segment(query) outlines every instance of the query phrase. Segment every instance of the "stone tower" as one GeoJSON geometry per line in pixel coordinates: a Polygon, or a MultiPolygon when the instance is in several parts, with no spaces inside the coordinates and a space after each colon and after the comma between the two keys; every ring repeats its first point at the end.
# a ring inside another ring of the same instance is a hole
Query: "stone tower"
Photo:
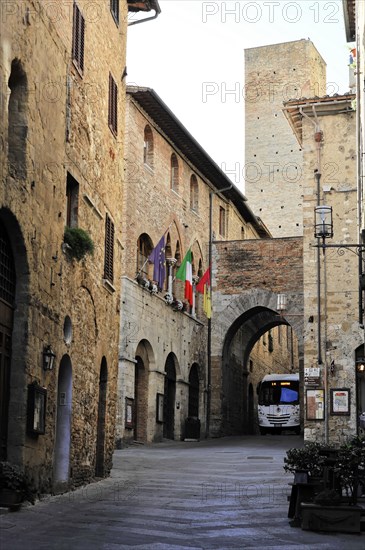
{"type": "Polygon", "coordinates": [[[261,218],[275,237],[299,236],[303,234],[302,207],[303,186],[302,151],[296,140],[283,112],[283,102],[293,98],[323,96],[326,92],[326,63],[310,40],[303,39],[297,41],[245,49],[245,193],[255,214],[261,218]]]}

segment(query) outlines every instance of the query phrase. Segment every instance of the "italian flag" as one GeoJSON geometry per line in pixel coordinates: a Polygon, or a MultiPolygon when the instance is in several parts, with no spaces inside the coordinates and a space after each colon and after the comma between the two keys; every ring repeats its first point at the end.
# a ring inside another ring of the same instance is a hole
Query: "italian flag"
{"type": "Polygon", "coordinates": [[[196,290],[204,295],[203,302],[203,309],[208,319],[212,318],[211,317],[211,292],[210,271],[210,266],[201,278],[199,282],[196,287],[196,290]]]}
{"type": "Polygon", "coordinates": [[[176,274],[176,278],[185,282],[185,291],[184,296],[188,301],[191,306],[193,305],[193,297],[192,274],[192,254],[190,249],[189,249],[180,266],[176,274]]]}

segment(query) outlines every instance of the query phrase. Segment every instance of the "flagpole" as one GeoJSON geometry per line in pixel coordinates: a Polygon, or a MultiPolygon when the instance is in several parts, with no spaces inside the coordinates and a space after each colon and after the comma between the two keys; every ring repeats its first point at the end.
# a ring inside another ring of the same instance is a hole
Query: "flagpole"
{"type": "MultiPolygon", "coordinates": [[[[211,350],[212,328],[211,316],[208,320],[207,347],[207,399],[206,422],[206,438],[209,437],[210,430],[211,408],[211,372],[212,368],[211,359],[211,350]]],[[[213,302],[213,290],[212,292],[213,284],[212,257],[212,249],[213,237],[212,233],[213,219],[213,195],[230,190],[233,186],[232,182],[228,187],[218,190],[210,191],[209,196],[209,252],[208,250],[210,273],[210,287],[211,309],[213,302]]]]}
{"type": "MultiPolygon", "coordinates": [[[[138,277],[147,263],[148,262],[148,258],[147,258],[142,266],[136,275],[136,279],[138,277]]],[[[170,228],[173,223],[172,221],[170,224],[163,234],[161,238],[168,232],[170,228]]]]}

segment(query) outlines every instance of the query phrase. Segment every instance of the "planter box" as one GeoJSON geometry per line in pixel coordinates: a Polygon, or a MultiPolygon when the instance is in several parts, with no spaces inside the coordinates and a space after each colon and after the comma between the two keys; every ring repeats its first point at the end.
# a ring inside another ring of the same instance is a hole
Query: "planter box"
{"type": "Polygon", "coordinates": [[[352,506],[344,505],[332,506],[320,505],[309,503],[301,503],[301,514],[302,522],[301,526],[303,530],[350,533],[360,533],[360,525],[362,508],[358,506],[352,506]]]}
{"type": "Polygon", "coordinates": [[[23,499],[22,498],[22,493],[18,492],[11,489],[3,488],[0,491],[0,507],[10,508],[11,509],[15,509],[19,507],[23,499]]]}

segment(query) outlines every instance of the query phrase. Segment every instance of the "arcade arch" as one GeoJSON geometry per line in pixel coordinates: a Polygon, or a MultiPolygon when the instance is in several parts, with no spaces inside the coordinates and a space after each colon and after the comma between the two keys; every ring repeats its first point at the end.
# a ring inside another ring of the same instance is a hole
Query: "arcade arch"
{"type": "Polygon", "coordinates": [[[259,288],[252,291],[248,291],[232,298],[225,311],[220,316],[220,324],[214,324],[212,332],[212,357],[211,361],[212,375],[212,404],[219,403],[212,406],[210,435],[228,435],[250,433],[254,428],[254,412],[255,392],[258,381],[252,371],[252,361],[250,357],[255,345],[265,333],[281,325],[291,325],[297,337],[298,345],[298,369],[302,373],[303,351],[302,324],[303,320],[301,315],[296,315],[291,318],[291,307],[287,312],[287,317],[278,314],[276,310],[277,294],[259,288]],[[217,397],[221,395],[221,402],[217,397]],[[294,320],[290,324],[289,319],[294,320]]]}

